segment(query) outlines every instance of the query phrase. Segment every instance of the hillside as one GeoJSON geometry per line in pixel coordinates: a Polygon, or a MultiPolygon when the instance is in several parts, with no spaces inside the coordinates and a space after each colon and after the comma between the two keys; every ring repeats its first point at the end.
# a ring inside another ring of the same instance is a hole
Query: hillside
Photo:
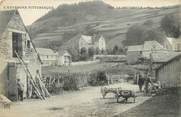
{"type": "Polygon", "coordinates": [[[77,4],[69,5],[61,5],[56,9],[50,12],[33,23],[29,28],[30,33],[33,38],[33,40],[37,46],[44,47],[49,47],[58,48],[63,47],[63,48],[72,46],[78,40],[77,35],[82,34],[86,34],[91,35],[96,32],[100,32],[106,39],[109,48],[111,48],[115,45],[121,46],[124,39],[125,41],[125,34],[130,26],[137,24],[141,24],[148,20],[152,20],[155,27],[159,27],[160,21],[163,16],[170,13],[175,14],[179,12],[179,6],[164,8],[114,8],[109,5],[99,1],[95,1],[93,2],[85,2],[77,4]]]}

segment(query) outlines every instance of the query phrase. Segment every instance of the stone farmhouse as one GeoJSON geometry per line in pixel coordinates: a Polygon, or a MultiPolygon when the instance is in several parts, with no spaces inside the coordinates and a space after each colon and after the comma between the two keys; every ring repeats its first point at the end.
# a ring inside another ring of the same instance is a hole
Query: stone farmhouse
{"type": "Polygon", "coordinates": [[[88,51],[89,48],[93,48],[97,50],[101,53],[104,53],[102,52],[106,51],[106,42],[104,37],[99,35],[89,36],[85,35],[81,35],[79,41],[79,53],[83,47],[84,48],[88,51]]]}
{"type": "Polygon", "coordinates": [[[1,11],[0,14],[0,65],[0,94],[2,94],[10,98],[10,99],[14,98],[13,99],[17,97],[17,86],[16,88],[17,79],[20,79],[21,81],[24,85],[24,97],[28,96],[27,95],[27,73],[22,63],[18,57],[19,57],[24,61],[24,65],[26,65],[33,78],[34,78],[38,70],[41,75],[41,60],[38,54],[34,45],[31,40],[29,35],[24,24],[18,11],[16,10],[10,10],[8,11],[1,11]]]}
{"type": "Polygon", "coordinates": [[[57,52],[53,51],[52,49],[46,48],[37,48],[37,50],[39,54],[43,64],[41,65],[44,66],[67,66],[71,64],[72,62],[72,57],[69,52],[65,50],[61,50],[57,52]]]}
{"type": "Polygon", "coordinates": [[[52,49],[46,48],[37,48],[37,50],[39,54],[43,64],[41,65],[46,66],[53,66],[57,65],[58,52],[54,52],[52,49]]]}

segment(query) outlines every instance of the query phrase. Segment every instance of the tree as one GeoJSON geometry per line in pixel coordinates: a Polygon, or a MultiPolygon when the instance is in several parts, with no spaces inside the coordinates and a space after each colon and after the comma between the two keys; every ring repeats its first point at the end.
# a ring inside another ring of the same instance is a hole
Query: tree
{"type": "Polygon", "coordinates": [[[72,61],[78,61],[79,59],[79,52],[78,48],[73,47],[69,47],[68,49],[67,47],[67,51],[71,54],[72,58],[72,61]]]}
{"type": "Polygon", "coordinates": [[[165,39],[165,35],[161,32],[162,31],[154,27],[152,27],[152,22],[150,21],[146,21],[144,24],[134,25],[129,28],[126,34],[126,39],[125,43],[126,45],[130,45],[143,44],[145,40],[146,41],[155,40],[161,43],[165,42],[163,40],[165,39]]]}
{"type": "Polygon", "coordinates": [[[119,48],[116,44],[113,49],[113,54],[117,54],[119,50],[119,48]]]}
{"type": "Polygon", "coordinates": [[[140,25],[136,24],[136,25],[131,26],[128,30],[126,34],[126,44],[129,45],[136,44],[140,44],[144,42],[143,38],[142,40],[143,34],[143,32],[147,29],[144,25],[140,25]]]}
{"type": "Polygon", "coordinates": [[[88,49],[88,53],[89,57],[93,57],[93,56],[95,53],[95,49],[92,47],[91,47],[88,49]]]}
{"type": "Polygon", "coordinates": [[[166,34],[166,35],[171,37],[178,38],[180,35],[180,25],[179,16],[173,14],[170,14],[166,15],[166,16],[162,18],[161,23],[161,27],[166,34]]]}
{"type": "Polygon", "coordinates": [[[86,48],[84,46],[82,49],[81,47],[80,54],[80,60],[87,60],[88,56],[88,53],[86,48]]]}

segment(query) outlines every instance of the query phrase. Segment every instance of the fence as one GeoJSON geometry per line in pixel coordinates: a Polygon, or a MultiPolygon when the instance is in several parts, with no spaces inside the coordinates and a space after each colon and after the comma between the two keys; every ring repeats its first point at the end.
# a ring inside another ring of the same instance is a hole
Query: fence
{"type": "Polygon", "coordinates": [[[45,84],[45,85],[49,91],[49,92],[54,93],[59,92],[57,91],[63,89],[66,90],[77,90],[82,87],[84,87],[88,85],[88,82],[89,74],[85,73],[72,73],[67,72],[63,73],[55,73],[47,74],[43,74],[43,80],[45,84]]]}
{"type": "Polygon", "coordinates": [[[105,62],[126,62],[126,56],[124,55],[94,55],[93,60],[99,60],[105,62]]]}
{"type": "Polygon", "coordinates": [[[98,63],[101,61],[97,60],[94,60],[96,61],[86,61],[76,62],[72,62],[71,64],[72,66],[81,65],[85,65],[98,63]]]}
{"type": "Polygon", "coordinates": [[[50,93],[58,93],[62,90],[77,90],[83,87],[89,86],[97,86],[110,84],[114,83],[123,82],[129,76],[122,75],[118,75],[107,73],[105,72],[107,71],[103,71],[99,70],[101,71],[96,71],[81,73],[73,73],[67,72],[59,73],[43,74],[43,80],[45,84],[46,87],[50,93]]]}

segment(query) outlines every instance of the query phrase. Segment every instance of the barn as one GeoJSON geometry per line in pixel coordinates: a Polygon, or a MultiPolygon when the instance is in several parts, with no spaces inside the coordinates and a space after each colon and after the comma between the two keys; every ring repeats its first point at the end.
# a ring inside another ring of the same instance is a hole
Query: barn
{"type": "Polygon", "coordinates": [[[41,61],[33,43],[32,42],[24,24],[18,11],[16,10],[10,10],[6,11],[1,11],[0,14],[0,65],[0,94],[2,94],[6,96],[11,99],[13,99],[17,97],[17,90],[16,86],[17,80],[19,78],[24,85],[24,97],[27,97],[27,73],[24,68],[26,65],[33,78],[36,74],[38,70],[41,75],[41,61]],[[19,58],[21,58],[24,62],[24,66],[22,63],[19,58]]]}
{"type": "Polygon", "coordinates": [[[168,88],[178,86],[180,86],[181,82],[181,53],[179,52],[170,52],[165,55],[164,56],[155,58],[154,63],[155,64],[160,64],[160,66],[156,69],[155,74],[156,79],[160,81],[162,86],[163,87],[168,88]]]}

